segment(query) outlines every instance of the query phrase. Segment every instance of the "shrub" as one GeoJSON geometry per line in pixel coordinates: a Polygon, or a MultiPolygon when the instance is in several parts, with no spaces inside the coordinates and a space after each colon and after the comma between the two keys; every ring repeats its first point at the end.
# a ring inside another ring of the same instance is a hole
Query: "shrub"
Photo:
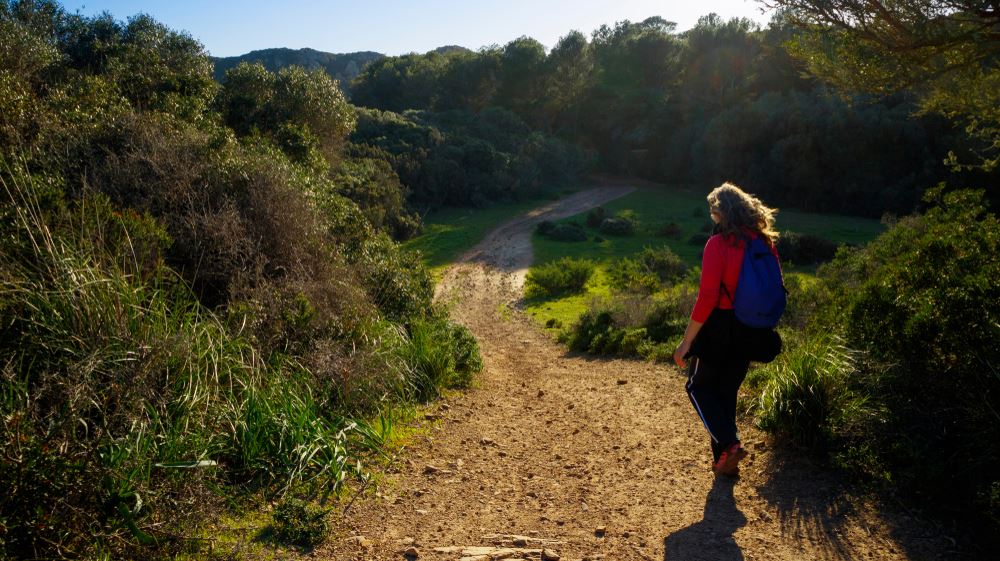
{"type": "Polygon", "coordinates": [[[837,243],[814,235],[791,232],[783,232],[778,244],[778,249],[782,260],[801,265],[809,265],[832,260],[836,253],[838,245],[837,243]]]}
{"type": "Polygon", "coordinates": [[[606,210],[602,207],[597,207],[590,210],[587,214],[585,223],[587,227],[594,228],[598,228],[607,216],[606,210]]]}
{"type": "MultiPolygon", "coordinates": [[[[33,180],[3,181],[5,203],[1,205],[4,251],[0,251],[0,314],[5,328],[0,339],[0,351],[8,360],[0,374],[0,404],[8,421],[0,425],[0,448],[21,452],[6,459],[0,482],[7,494],[0,504],[0,540],[5,555],[45,557],[70,554],[90,558],[98,547],[130,552],[122,557],[140,557],[139,546],[157,543],[154,532],[179,531],[204,509],[212,507],[218,482],[238,480],[252,486],[298,485],[323,474],[316,484],[339,486],[348,471],[344,421],[314,393],[307,374],[296,362],[276,357],[269,362],[245,339],[232,335],[211,312],[200,306],[182,282],[165,267],[122,258],[117,249],[121,238],[135,239],[138,248],[156,248],[157,234],[131,236],[124,228],[137,218],[104,211],[41,215],[33,180]],[[31,240],[37,243],[19,246],[14,240],[31,240]]],[[[89,199],[77,204],[89,210],[89,199]]],[[[107,205],[99,196],[92,204],[107,205]]]]}
{"type": "Polygon", "coordinates": [[[615,218],[605,218],[600,225],[600,230],[603,234],[615,236],[629,236],[634,234],[635,224],[628,220],[621,218],[613,217],[615,218]]]}
{"type": "Polygon", "coordinates": [[[532,267],[527,274],[525,292],[530,297],[540,297],[551,296],[582,291],[595,269],[594,263],[588,260],[580,260],[569,257],[565,257],[556,261],[532,267]]]}
{"type": "Polygon", "coordinates": [[[623,258],[614,263],[608,270],[611,286],[623,290],[650,292],[654,291],[661,286],[675,282],[681,278],[686,272],[687,268],[683,261],[667,246],[659,248],[646,247],[640,252],[631,257],[623,258]]]}
{"type": "Polygon", "coordinates": [[[586,231],[578,225],[573,223],[561,223],[556,225],[547,233],[548,237],[554,240],[572,242],[586,241],[588,238],[586,231]]]}
{"type": "Polygon", "coordinates": [[[286,543],[307,547],[311,547],[321,544],[326,538],[329,529],[325,519],[326,513],[321,509],[300,499],[286,498],[276,505],[272,514],[275,536],[286,543]]]}
{"type": "Polygon", "coordinates": [[[616,289],[629,291],[650,293],[659,288],[660,282],[655,274],[645,268],[640,260],[626,257],[618,260],[608,267],[607,272],[610,285],[616,289]]]}
{"type": "Polygon", "coordinates": [[[884,413],[878,425],[866,434],[871,449],[877,450],[895,480],[913,490],[956,509],[967,509],[971,505],[987,508],[980,500],[998,479],[991,467],[1000,461],[1000,440],[982,423],[1000,409],[1000,345],[1000,312],[996,305],[1000,295],[1000,220],[986,209],[983,192],[966,190],[944,193],[940,187],[928,193],[929,208],[925,214],[903,219],[863,250],[841,250],[832,264],[822,267],[820,275],[833,289],[832,301],[819,312],[824,326],[843,325],[848,345],[866,352],[873,360],[872,375],[865,378],[865,390],[884,413]],[[960,466],[951,459],[963,458],[960,466]]]}
{"type": "Polygon", "coordinates": [[[536,227],[536,232],[541,235],[548,235],[556,228],[556,223],[550,220],[542,220],[536,227]]]}
{"type": "Polygon", "coordinates": [[[450,337],[454,350],[456,375],[451,384],[456,387],[469,387],[473,376],[484,368],[477,341],[469,329],[457,323],[450,322],[450,337]]]}
{"type": "Polygon", "coordinates": [[[682,234],[682,228],[675,222],[671,222],[661,226],[656,232],[657,236],[675,239],[680,239],[682,234]]]}

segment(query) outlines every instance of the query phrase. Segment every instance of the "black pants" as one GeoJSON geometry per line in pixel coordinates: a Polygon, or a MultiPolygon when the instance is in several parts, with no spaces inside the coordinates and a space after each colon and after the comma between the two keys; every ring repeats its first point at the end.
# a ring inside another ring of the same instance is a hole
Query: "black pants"
{"type": "Polygon", "coordinates": [[[736,426],[736,415],[737,393],[746,376],[749,366],[749,360],[735,359],[706,361],[698,357],[692,357],[689,366],[689,376],[686,388],[689,397],[696,411],[710,434],[714,461],[717,461],[721,453],[739,439],[736,426]]]}

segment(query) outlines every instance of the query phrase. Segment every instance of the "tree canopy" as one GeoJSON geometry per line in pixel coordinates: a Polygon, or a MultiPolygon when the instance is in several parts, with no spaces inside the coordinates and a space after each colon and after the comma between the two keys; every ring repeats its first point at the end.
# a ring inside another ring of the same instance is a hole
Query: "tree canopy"
{"type": "Polygon", "coordinates": [[[975,165],[992,170],[1000,161],[1000,3],[984,0],[766,0],[764,4],[785,10],[789,20],[808,31],[796,36],[790,43],[791,50],[815,74],[845,89],[866,91],[881,95],[905,92],[915,95],[922,111],[940,113],[961,123],[979,142],[970,149],[977,156],[970,162],[969,155],[952,153],[950,161],[957,165],[975,165]]]}

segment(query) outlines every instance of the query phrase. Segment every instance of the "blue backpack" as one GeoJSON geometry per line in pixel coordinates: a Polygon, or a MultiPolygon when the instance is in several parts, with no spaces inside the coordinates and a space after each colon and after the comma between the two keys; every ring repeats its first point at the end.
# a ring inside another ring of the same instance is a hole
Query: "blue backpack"
{"type": "Polygon", "coordinates": [[[755,328],[775,328],[786,307],[786,290],[784,286],[778,261],[768,245],[761,237],[746,239],[743,261],[733,303],[736,318],[747,326],[755,328]]]}

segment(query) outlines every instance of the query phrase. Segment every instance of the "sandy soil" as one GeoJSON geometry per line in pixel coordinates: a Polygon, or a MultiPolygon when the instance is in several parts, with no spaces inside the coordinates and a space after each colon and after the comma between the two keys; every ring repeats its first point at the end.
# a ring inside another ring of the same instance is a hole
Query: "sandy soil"
{"type": "Polygon", "coordinates": [[[375,492],[358,499],[338,522],[334,539],[311,554],[314,558],[381,560],[412,558],[442,560],[533,559],[679,560],[956,559],[950,540],[939,529],[907,515],[901,509],[854,496],[835,476],[792,452],[773,453],[764,435],[743,426],[744,441],[751,453],[738,480],[716,477],[711,473],[708,437],[684,394],[684,374],[676,367],[633,360],[612,360],[569,354],[516,309],[526,269],[531,261],[530,234],[540,220],[572,215],[626,194],[631,188],[606,186],[565,198],[501,226],[447,271],[436,296],[450,305],[454,319],[469,327],[479,339],[486,367],[472,389],[436,404],[426,417],[427,430],[408,445],[401,460],[375,492]]]}

